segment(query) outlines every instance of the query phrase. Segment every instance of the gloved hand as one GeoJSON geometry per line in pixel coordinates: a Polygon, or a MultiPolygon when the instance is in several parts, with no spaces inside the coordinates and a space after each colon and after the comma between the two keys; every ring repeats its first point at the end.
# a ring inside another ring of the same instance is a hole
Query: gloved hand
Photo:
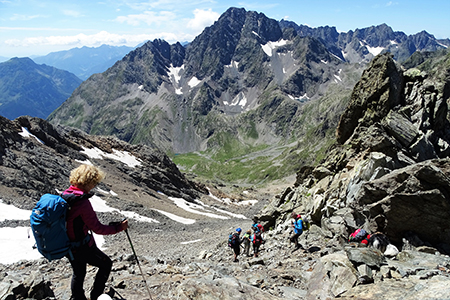
{"type": "Polygon", "coordinates": [[[122,231],[127,229],[128,227],[128,220],[126,219],[122,220],[124,221],[120,221],[110,222],[109,224],[110,226],[114,226],[118,229],[116,230],[122,231]]]}

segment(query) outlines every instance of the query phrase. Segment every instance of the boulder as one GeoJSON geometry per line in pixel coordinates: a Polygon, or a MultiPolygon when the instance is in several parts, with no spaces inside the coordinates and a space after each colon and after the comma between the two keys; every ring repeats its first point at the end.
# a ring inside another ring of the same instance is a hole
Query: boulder
{"type": "Polygon", "coordinates": [[[309,282],[308,283],[307,294],[306,299],[328,299],[331,297],[336,297],[349,290],[355,285],[358,279],[358,273],[351,262],[349,260],[345,252],[341,251],[322,257],[314,269],[309,282]]]}
{"type": "Polygon", "coordinates": [[[356,198],[360,209],[369,211],[372,219],[367,221],[374,225],[376,231],[385,232],[391,242],[400,244],[405,233],[409,231],[415,232],[420,237],[433,243],[441,242],[450,243],[450,183],[449,179],[450,173],[450,159],[437,159],[435,160],[428,160],[422,163],[395,170],[381,178],[364,183],[356,198]]]}

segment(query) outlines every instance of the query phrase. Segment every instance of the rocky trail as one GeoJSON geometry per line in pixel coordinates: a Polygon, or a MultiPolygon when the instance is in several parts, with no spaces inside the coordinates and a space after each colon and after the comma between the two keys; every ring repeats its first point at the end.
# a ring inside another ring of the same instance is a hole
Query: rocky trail
{"type": "MultiPolygon", "coordinates": [[[[129,233],[145,278],[145,283],[125,233],[106,237],[105,251],[113,260],[113,268],[105,291],[114,299],[138,300],[149,299],[146,284],[153,299],[330,299],[329,291],[343,299],[375,299],[381,297],[388,299],[448,299],[450,292],[450,258],[424,249],[404,250],[394,257],[385,256],[378,250],[345,243],[339,246],[334,243],[320,227],[314,224],[299,238],[303,249],[295,250],[287,238],[291,235],[290,219],[264,234],[265,241],[258,258],[241,255],[237,263],[232,262],[232,250],[226,246],[228,233],[237,227],[250,228],[252,221],[248,219],[217,220],[205,217],[193,224],[181,226],[170,219],[161,224],[131,221],[129,233]],[[363,275],[361,266],[365,266],[369,271],[363,275]]],[[[52,299],[65,300],[70,298],[71,267],[66,258],[50,262],[43,258],[35,261],[23,261],[8,265],[0,265],[0,299],[52,299]]],[[[96,268],[89,267],[85,284],[86,291],[93,283],[96,268]]],[[[99,212],[101,220],[106,220],[113,216],[99,212]]],[[[245,213],[252,216],[254,208],[250,208],[245,213]]]]}

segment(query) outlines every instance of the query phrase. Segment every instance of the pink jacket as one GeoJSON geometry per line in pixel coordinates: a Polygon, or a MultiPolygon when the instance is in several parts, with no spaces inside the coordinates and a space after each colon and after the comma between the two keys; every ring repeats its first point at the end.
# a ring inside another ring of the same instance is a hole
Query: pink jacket
{"type": "MultiPolygon", "coordinates": [[[[104,225],[99,221],[97,216],[93,209],[89,199],[93,194],[86,193],[74,186],[70,186],[67,190],[62,193],[63,198],[69,203],[70,207],[67,214],[67,233],[70,241],[74,242],[81,241],[89,234],[89,230],[100,235],[108,235],[117,233],[121,231],[121,226],[109,225],[104,225]]],[[[89,247],[96,243],[92,235],[89,241],[89,247]]]]}

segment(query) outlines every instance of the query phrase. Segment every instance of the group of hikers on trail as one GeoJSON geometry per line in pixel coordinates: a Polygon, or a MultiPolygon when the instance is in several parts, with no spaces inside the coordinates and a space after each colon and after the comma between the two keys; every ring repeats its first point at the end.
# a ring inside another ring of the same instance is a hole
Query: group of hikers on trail
{"type": "MultiPolygon", "coordinates": [[[[241,245],[245,246],[244,247],[244,253],[247,257],[251,257],[252,255],[249,254],[251,244],[253,246],[253,257],[259,257],[260,246],[266,241],[263,238],[262,233],[264,232],[264,228],[261,224],[260,225],[255,217],[253,220],[253,225],[251,226],[251,230],[246,231],[246,233],[241,238],[240,233],[241,235],[242,229],[238,227],[235,232],[230,234],[228,241],[228,246],[231,247],[234,253],[234,262],[239,262],[238,257],[241,253],[241,245]]],[[[303,231],[309,229],[309,223],[304,221],[301,216],[302,215],[292,212],[291,216],[294,220],[292,221],[291,225],[294,231],[293,235],[289,237],[290,242],[294,243],[295,247],[294,252],[300,248],[304,248],[299,244],[298,240],[303,231]]]]}
{"type": "Polygon", "coordinates": [[[239,262],[238,257],[241,253],[241,245],[245,246],[244,247],[243,253],[248,257],[251,257],[250,252],[250,245],[253,249],[253,256],[258,257],[259,255],[260,247],[264,242],[262,235],[264,231],[264,227],[255,220],[254,219],[254,223],[249,230],[247,230],[241,239],[240,235],[243,229],[237,228],[235,232],[230,234],[228,241],[228,246],[231,247],[234,253],[234,262],[239,262]]]}

